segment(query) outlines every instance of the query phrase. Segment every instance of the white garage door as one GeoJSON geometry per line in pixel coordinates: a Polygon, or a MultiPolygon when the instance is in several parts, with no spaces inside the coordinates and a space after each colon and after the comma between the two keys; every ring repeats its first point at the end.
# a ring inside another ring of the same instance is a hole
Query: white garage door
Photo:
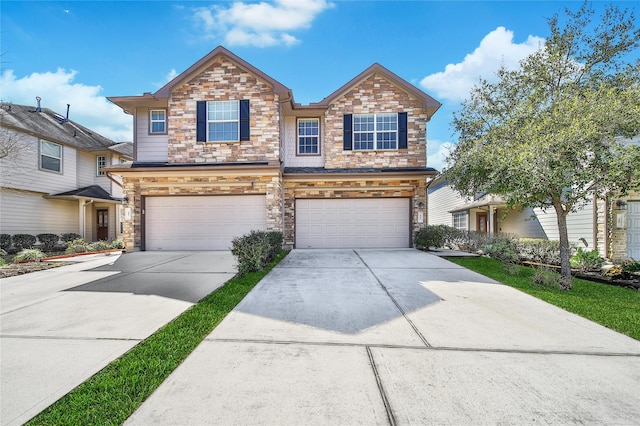
{"type": "Polygon", "coordinates": [[[393,248],[410,246],[410,215],[409,210],[410,198],[387,198],[383,199],[297,199],[295,212],[296,222],[296,248],[393,248]]]}
{"type": "Polygon", "coordinates": [[[638,260],[640,260],[640,202],[628,202],[627,209],[627,252],[628,257],[638,260]]]}
{"type": "Polygon", "coordinates": [[[231,240],[252,230],[266,230],[266,199],[264,195],[241,195],[237,196],[184,196],[146,197],[145,250],[228,250],[231,246],[231,240]]]}

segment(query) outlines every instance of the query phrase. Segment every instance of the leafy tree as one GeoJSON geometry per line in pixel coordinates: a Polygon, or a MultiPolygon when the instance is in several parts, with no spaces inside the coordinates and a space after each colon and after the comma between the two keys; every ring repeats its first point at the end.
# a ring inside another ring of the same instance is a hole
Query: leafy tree
{"type": "Polygon", "coordinates": [[[448,157],[446,175],[449,182],[464,195],[488,192],[502,195],[510,206],[553,208],[557,215],[561,256],[561,288],[570,289],[572,285],[566,215],[586,204],[593,195],[614,191],[624,192],[640,186],[640,149],[636,146],[626,146],[620,141],[640,134],[640,60],[631,63],[624,57],[639,47],[640,31],[635,28],[633,13],[610,5],[598,22],[593,22],[594,10],[585,2],[577,12],[567,11],[566,24],[561,28],[557,15],[548,20],[550,35],[537,51],[522,61],[516,70],[499,69],[495,83],[481,79],[454,117],[453,126],[459,137],[458,144],[448,157]]]}

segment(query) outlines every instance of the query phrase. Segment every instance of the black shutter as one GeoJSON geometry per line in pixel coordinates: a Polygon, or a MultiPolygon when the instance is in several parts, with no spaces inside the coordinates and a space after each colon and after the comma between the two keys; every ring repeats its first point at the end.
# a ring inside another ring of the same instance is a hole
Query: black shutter
{"type": "Polygon", "coordinates": [[[343,119],[343,150],[352,150],[352,114],[344,114],[343,119]]]}
{"type": "Polygon", "coordinates": [[[249,100],[240,100],[240,141],[250,141],[250,122],[249,115],[250,111],[249,104],[249,100]]]}
{"type": "Polygon", "coordinates": [[[197,119],[197,142],[206,142],[206,136],[207,132],[206,125],[207,120],[206,119],[207,111],[206,105],[206,101],[198,101],[197,104],[197,115],[196,113],[197,119]]]}
{"type": "Polygon", "coordinates": [[[407,126],[408,128],[407,121],[407,112],[398,113],[398,149],[408,149],[407,126]]]}

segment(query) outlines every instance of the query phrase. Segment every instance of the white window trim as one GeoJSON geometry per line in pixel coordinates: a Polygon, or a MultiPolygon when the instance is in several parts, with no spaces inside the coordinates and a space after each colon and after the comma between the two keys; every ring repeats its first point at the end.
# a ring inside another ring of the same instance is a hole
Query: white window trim
{"type": "Polygon", "coordinates": [[[223,100],[219,101],[206,101],[206,138],[207,142],[227,143],[231,143],[240,142],[240,100],[223,100]],[[237,115],[237,119],[227,120],[209,120],[209,104],[222,103],[220,102],[231,103],[235,103],[236,107],[237,115]],[[237,139],[233,140],[215,140],[210,137],[210,123],[235,123],[237,127],[237,139]]]}
{"type": "Polygon", "coordinates": [[[165,109],[151,109],[149,112],[149,134],[167,134],[167,110],[165,109]],[[158,123],[161,122],[164,124],[164,131],[160,132],[157,132],[153,131],[153,125],[154,123],[158,123]],[[154,120],[153,117],[153,113],[155,112],[161,112],[165,115],[163,120],[154,120]]]}
{"type": "Polygon", "coordinates": [[[107,166],[107,156],[105,155],[99,155],[97,156],[96,157],[96,176],[104,176],[106,175],[102,168],[107,166]],[[104,163],[101,168],[100,161],[101,157],[102,158],[104,159],[104,163]]]}
{"type": "Polygon", "coordinates": [[[370,113],[366,114],[353,114],[353,151],[397,151],[399,143],[398,114],[396,113],[370,113]],[[395,115],[396,119],[396,131],[382,130],[378,130],[378,115],[395,115]],[[359,116],[373,116],[373,121],[374,129],[371,131],[355,131],[355,119],[359,116]],[[395,133],[395,148],[378,148],[378,133],[395,133]],[[369,134],[373,133],[373,149],[368,149],[356,148],[356,134],[369,134]]]}
{"type": "Polygon", "coordinates": [[[55,173],[62,174],[63,172],[63,159],[64,147],[61,145],[56,143],[41,139],[39,146],[39,155],[38,162],[39,170],[55,173]],[[44,156],[60,160],[60,170],[53,170],[46,168],[42,166],[42,157],[44,156]],[[54,157],[50,155],[44,154],[42,149],[43,143],[48,143],[60,147],[60,157],[54,157]]]}
{"type": "Polygon", "coordinates": [[[469,214],[466,212],[458,212],[452,214],[452,226],[457,229],[462,230],[468,230],[468,220],[469,214]],[[456,224],[456,218],[459,218],[459,221],[463,222],[461,225],[460,223],[456,224]]]}
{"type": "Polygon", "coordinates": [[[298,118],[296,121],[296,155],[303,156],[316,156],[320,155],[320,118],[308,117],[306,118],[298,118]],[[306,121],[313,121],[317,122],[318,133],[316,136],[302,135],[300,134],[300,130],[299,125],[300,121],[306,121]],[[311,138],[315,137],[317,140],[316,148],[317,148],[316,152],[310,153],[300,153],[300,137],[311,138]]]}

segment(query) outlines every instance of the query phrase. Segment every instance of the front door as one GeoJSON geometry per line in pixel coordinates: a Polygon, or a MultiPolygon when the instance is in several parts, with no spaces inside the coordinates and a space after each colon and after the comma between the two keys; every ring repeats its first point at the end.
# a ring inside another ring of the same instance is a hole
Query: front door
{"type": "Polygon", "coordinates": [[[108,209],[98,209],[97,212],[97,240],[104,241],[108,240],[108,209]]]}
{"type": "Polygon", "coordinates": [[[476,229],[478,232],[487,233],[488,231],[488,214],[486,213],[477,213],[476,215],[477,221],[477,225],[476,229]]]}

